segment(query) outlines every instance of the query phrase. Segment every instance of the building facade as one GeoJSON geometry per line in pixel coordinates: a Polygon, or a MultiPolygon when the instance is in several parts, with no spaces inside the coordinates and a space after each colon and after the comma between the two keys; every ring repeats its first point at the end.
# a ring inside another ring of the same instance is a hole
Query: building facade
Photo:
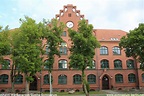
{"type": "MultiPolygon", "coordinates": [[[[85,74],[86,72],[86,77],[90,85],[90,90],[114,89],[120,90],[125,89],[139,88],[143,88],[144,86],[144,72],[138,68],[140,68],[140,67],[138,63],[132,58],[127,58],[124,51],[119,48],[119,44],[120,40],[121,37],[127,34],[127,33],[121,30],[94,29],[93,32],[97,39],[100,43],[101,47],[95,49],[95,55],[93,59],[93,65],[95,65],[91,68],[87,68],[85,74]]],[[[82,90],[81,73],[82,72],[76,69],[69,69],[69,61],[68,57],[70,56],[70,51],[68,50],[70,47],[70,39],[68,35],[68,28],[73,28],[71,29],[77,30],[79,21],[84,18],[84,17],[85,16],[80,14],[80,10],[76,10],[76,6],[69,4],[65,6],[64,6],[63,10],[60,10],[60,13],[56,15],[56,18],[60,21],[58,22],[63,22],[67,26],[64,30],[62,37],[64,41],[61,45],[60,44],[59,50],[61,54],[61,57],[55,57],[55,60],[52,73],[52,82],[53,90],[62,92],[71,90],[80,91],[82,90]]],[[[48,79],[49,77],[47,69],[46,71],[47,66],[43,66],[42,71],[41,73],[36,73],[34,77],[33,75],[34,80],[30,85],[30,90],[40,90],[44,92],[49,91],[50,88],[48,79]]],[[[9,56],[5,56],[4,59],[10,64],[5,69],[1,63],[0,68],[0,92],[7,92],[11,90],[10,73],[12,65],[12,61],[9,56]]],[[[19,92],[24,91],[25,87],[25,82],[24,75],[22,74],[20,75],[19,75],[15,83],[15,89],[19,92]]],[[[46,54],[48,53],[46,53],[43,61],[45,62],[47,61],[46,54]]],[[[46,44],[46,40],[44,39],[42,44],[46,44]]],[[[48,51],[46,46],[45,45],[46,52],[48,51]]]]}

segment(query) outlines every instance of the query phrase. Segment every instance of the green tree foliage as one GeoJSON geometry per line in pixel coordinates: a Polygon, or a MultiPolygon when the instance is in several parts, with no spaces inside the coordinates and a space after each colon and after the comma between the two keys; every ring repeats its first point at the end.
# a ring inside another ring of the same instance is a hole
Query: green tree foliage
{"type": "Polygon", "coordinates": [[[137,60],[141,63],[141,69],[143,69],[144,71],[144,23],[140,23],[142,24],[139,24],[138,28],[133,29],[135,30],[130,30],[129,34],[128,32],[127,35],[122,37],[120,42],[119,44],[120,48],[125,48],[125,52],[127,57],[131,57],[131,56],[137,60]]]}
{"type": "Polygon", "coordinates": [[[24,18],[26,19],[20,19],[21,24],[22,23],[18,31],[14,36],[16,36],[13,39],[13,49],[12,51],[13,61],[19,72],[24,73],[26,81],[26,93],[29,93],[29,83],[33,81],[32,75],[33,77],[35,73],[40,71],[41,70],[42,62],[42,57],[40,57],[42,53],[42,41],[41,39],[42,35],[41,26],[40,22],[38,25],[32,18],[26,17],[24,18]]]}
{"type": "Polygon", "coordinates": [[[48,55],[47,53],[48,60],[49,61],[45,63],[45,66],[48,66],[48,71],[51,72],[53,67],[54,59],[54,55],[56,55],[60,57],[60,53],[58,48],[60,44],[63,40],[62,41],[61,35],[64,29],[64,24],[62,23],[57,23],[59,22],[55,19],[52,19],[52,21],[48,23],[48,21],[46,24],[44,34],[44,38],[46,38],[47,42],[47,46],[49,50],[48,55]]]}
{"type": "Polygon", "coordinates": [[[4,62],[3,57],[5,55],[9,55],[11,51],[11,47],[9,37],[9,30],[7,25],[3,30],[1,26],[0,27],[0,64],[5,63],[6,64],[8,64],[4,62]]]}
{"type": "Polygon", "coordinates": [[[100,45],[96,38],[93,34],[93,26],[87,23],[86,20],[82,20],[79,22],[78,29],[77,31],[71,29],[67,30],[69,31],[69,35],[72,41],[72,45],[70,49],[71,54],[69,58],[70,60],[70,67],[76,68],[74,67],[76,67],[80,70],[82,71],[82,80],[84,88],[84,91],[86,95],[88,95],[88,91],[87,89],[89,88],[86,88],[87,84],[85,77],[85,73],[84,72],[87,67],[92,67],[93,65],[92,63],[94,55],[95,55],[95,48],[99,47],[100,45]]]}
{"type": "MultiPolygon", "coordinates": [[[[4,66],[2,67],[7,69],[9,63],[5,60],[3,58],[4,55],[10,55],[13,47],[12,46],[12,42],[13,42],[11,34],[13,34],[13,32],[10,32],[12,31],[8,29],[8,25],[7,28],[6,26],[4,30],[1,30],[0,35],[0,60],[1,58],[0,63],[4,65],[4,66]]],[[[12,87],[12,91],[14,94],[14,81],[16,73],[16,69],[15,71],[13,67],[14,67],[14,64],[12,64],[11,75],[10,75],[12,87]]],[[[11,59],[11,56],[10,57],[11,59]]]]}
{"type": "Polygon", "coordinates": [[[18,75],[19,73],[20,75],[20,69],[18,67],[18,63],[19,65],[18,61],[15,60],[18,60],[16,55],[14,55],[15,52],[14,51],[16,47],[17,41],[21,39],[17,39],[19,38],[20,31],[19,33],[20,30],[18,29],[14,29],[13,31],[12,29],[9,35],[10,35],[10,41],[11,39],[10,43],[12,47],[11,51],[12,50],[11,58],[13,61],[11,69],[10,77],[11,79],[11,92],[14,93],[15,93],[15,89],[14,86],[16,79],[16,78],[18,75]]]}

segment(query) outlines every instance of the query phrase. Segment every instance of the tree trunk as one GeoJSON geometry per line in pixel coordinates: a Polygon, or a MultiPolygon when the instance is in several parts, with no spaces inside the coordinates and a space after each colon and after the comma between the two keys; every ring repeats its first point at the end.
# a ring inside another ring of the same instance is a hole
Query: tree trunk
{"type": "Polygon", "coordinates": [[[134,65],[136,69],[136,72],[137,76],[136,74],[137,80],[137,88],[140,89],[139,82],[139,70],[138,66],[139,66],[136,58],[134,58],[134,65]]]}
{"type": "Polygon", "coordinates": [[[29,96],[29,83],[30,85],[29,81],[26,80],[26,85],[25,92],[27,95],[28,96],[29,96]]]}
{"type": "Polygon", "coordinates": [[[12,87],[11,92],[14,93],[15,93],[14,82],[11,82],[11,89],[12,87]]]}
{"type": "Polygon", "coordinates": [[[13,63],[11,72],[10,76],[11,80],[11,92],[14,93],[15,93],[14,83],[15,79],[16,71],[14,68],[15,65],[13,63]]]}
{"type": "Polygon", "coordinates": [[[84,87],[84,91],[86,96],[89,96],[89,94],[86,87],[86,86],[85,82],[83,85],[84,87]]]}
{"type": "Polygon", "coordinates": [[[86,96],[89,96],[88,90],[87,90],[85,77],[84,70],[82,70],[82,80],[84,92],[86,96]]]}
{"type": "Polygon", "coordinates": [[[50,96],[52,96],[52,85],[51,80],[52,82],[51,73],[50,71],[49,76],[50,88],[50,96]]]}

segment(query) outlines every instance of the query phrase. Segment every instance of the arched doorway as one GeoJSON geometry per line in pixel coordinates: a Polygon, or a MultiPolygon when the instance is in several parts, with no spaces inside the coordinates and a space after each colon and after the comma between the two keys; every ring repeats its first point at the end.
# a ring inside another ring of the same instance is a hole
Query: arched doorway
{"type": "Polygon", "coordinates": [[[104,75],[102,79],[102,89],[105,90],[109,89],[109,79],[107,75],[104,75]]]}
{"type": "Polygon", "coordinates": [[[37,90],[37,79],[34,75],[32,78],[33,78],[33,82],[30,83],[30,88],[28,89],[33,90],[37,90]]]}

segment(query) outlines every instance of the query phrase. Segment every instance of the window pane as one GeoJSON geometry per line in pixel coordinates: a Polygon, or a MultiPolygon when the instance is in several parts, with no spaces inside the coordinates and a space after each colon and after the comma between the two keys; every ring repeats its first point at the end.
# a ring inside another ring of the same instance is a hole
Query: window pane
{"type": "Polygon", "coordinates": [[[116,83],[123,83],[123,75],[119,74],[117,74],[116,76],[115,74],[115,79],[116,83]]]}
{"type": "Polygon", "coordinates": [[[66,36],[66,31],[64,31],[61,36],[66,36]]]}
{"type": "Polygon", "coordinates": [[[3,64],[2,65],[2,69],[9,69],[10,67],[10,60],[4,60],[3,64]]]}
{"type": "MultiPolygon", "coordinates": [[[[45,60],[44,63],[44,69],[49,69],[49,65],[48,62],[49,64],[48,60],[45,60]]],[[[51,68],[53,68],[53,66],[51,64],[51,68]]]]}
{"type": "Polygon", "coordinates": [[[45,49],[45,54],[48,54],[50,51],[49,46],[48,48],[48,44],[45,49]]]}
{"type": "Polygon", "coordinates": [[[100,54],[103,55],[107,55],[108,53],[108,48],[103,46],[103,47],[100,48],[100,54]]]}
{"type": "Polygon", "coordinates": [[[77,75],[79,74],[73,76],[73,83],[76,84],[81,84],[82,83],[81,76],[82,75],[77,75]]]}
{"type": "Polygon", "coordinates": [[[92,64],[91,68],[90,66],[87,66],[87,69],[95,69],[95,61],[93,59],[92,64]]]}
{"type": "Polygon", "coordinates": [[[87,79],[90,85],[91,84],[95,84],[96,82],[96,76],[92,74],[91,74],[89,75],[88,75],[87,79]]]}
{"type": "Polygon", "coordinates": [[[142,74],[142,82],[144,82],[144,74],[142,74]]]}
{"type": "Polygon", "coordinates": [[[121,53],[120,48],[118,47],[113,47],[113,55],[120,55],[121,53]]]}
{"type": "Polygon", "coordinates": [[[127,65],[128,70],[129,69],[133,69],[134,67],[134,61],[132,60],[128,60],[126,61],[127,65]]]}
{"type": "Polygon", "coordinates": [[[0,75],[0,84],[8,84],[8,75],[4,74],[2,75],[0,75]]]}
{"type": "MultiPolygon", "coordinates": [[[[45,84],[49,84],[49,75],[47,75],[49,74],[45,75],[43,81],[44,79],[43,83],[45,84]]],[[[53,77],[51,75],[51,83],[53,81],[53,77]]]]}
{"type": "Polygon", "coordinates": [[[62,55],[66,55],[67,53],[67,44],[63,42],[63,44],[62,42],[59,48],[60,54],[62,55]]]}
{"type": "Polygon", "coordinates": [[[67,69],[67,61],[65,60],[60,60],[59,63],[59,69],[67,69]]]}
{"type": "Polygon", "coordinates": [[[114,63],[114,68],[117,69],[122,69],[122,64],[121,60],[115,60],[114,63]]]}
{"type": "Polygon", "coordinates": [[[109,68],[109,64],[108,60],[102,60],[101,63],[101,68],[109,68]]]}
{"type": "Polygon", "coordinates": [[[60,75],[58,78],[58,84],[67,84],[67,76],[65,75],[60,75]]]}
{"type": "Polygon", "coordinates": [[[45,60],[44,64],[45,62],[44,67],[44,69],[49,69],[49,67],[46,63],[49,61],[47,60],[45,60]]]}
{"type": "Polygon", "coordinates": [[[18,75],[17,77],[16,75],[15,84],[22,84],[23,82],[23,76],[22,75],[18,75]]]}
{"type": "Polygon", "coordinates": [[[135,74],[129,74],[128,77],[129,82],[131,83],[136,82],[135,74]]]}

